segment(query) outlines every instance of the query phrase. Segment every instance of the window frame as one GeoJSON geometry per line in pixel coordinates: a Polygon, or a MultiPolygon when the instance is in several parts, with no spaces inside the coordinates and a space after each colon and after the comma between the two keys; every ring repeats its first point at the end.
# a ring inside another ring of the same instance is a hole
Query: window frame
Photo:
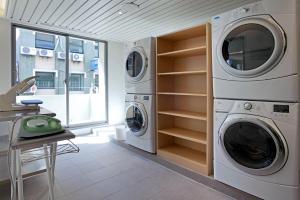
{"type": "Polygon", "coordinates": [[[35,48],[42,49],[54,50],[55,48],[55,43],[56,39],[55,35],[45,33],[37,31],[36,33],[35,31],[35,48]],[[50,37],[53,37],[53,41],[42,39],[37,39],[38,34],[39,35],[42,35],[50,37]],[[37,41],[46,43],[53,43],[51,47],[48,47],[46,44],[45,46],[40,44],[37,47],[37,41]]]}
{"type": "Polygon", "coordinates": [[[53,75],[53,80],[50,81],[53,81],[53,86],[47,87],[39,87],[38,85],[38,81],[39,81],[37,77],[36,82],[37,89],[51,89],[51,90],[55,89],[55,84],[56,86],[55,81],[56,73],[51,71],[35,71],[35,75],[38,76],[40,76],[37,74],[41,73],[39,74],[49,74],[53,75]]]}
{"type": "MultiPolygon", "coordinates": [[[[109,110],[108,101],[109,103],[108,88],[109,87],[108,80],[108,42],[105,40],[98,39],[96,38],[79,35],[74,34],[60,31],[56,31],[43,28],[26,25],[15,23],[11,23],[11,28],[12,32],[11,43],[12,44],[11,53],[12,57],[11,58],[11,86],[14,86],[17,82],[18,74],[16,66],[16,29],[19,28],[46,33],[51,34],[64,36],[67,38],[67,42],[70,37],[86,40],[96,41],[100,43],[103,43],[104,47],[104,60],[105,58],[103,69],[104,67],[105,97],[105,120],[101,121],[86,123],[84,123],[76,125],[72,125],[72,127],[78,127],[96,125],[102,124],[106,124],[108,123],[109,115],[108,117],[109,110]]],[[[68,61],[71,53],[69,52],[67,47],[67,50],[66,61],[68,61]]],[[[68,82],[68,76],[65,77],[66,85],[68,82]]],[[[65,66],[68,67],[68,62],[65,66]]]]}
{"type": "Polygon", "coordinates": [[[70,53],[84,54],[84,43],[83,39],[78,39],[71,37],[69,39],[69,49],[70,53]],[[73,51],[73,47],[76,47],[81,50],[78,51],[73,51]],[[81,42],[81,45],[75,44],[74,41],[77,41],[81,42]]]}
{"type": "Polygon", "coordinates": [[[71,72],[69,76],[69,91],[74,92],[79,92],[84,91],[84,86],[85,74],[83,73],[77,73],[71,72]],[[76,89],[76,87],[72,87],[72,76],[79,76],[79,89],[76,89]]]}

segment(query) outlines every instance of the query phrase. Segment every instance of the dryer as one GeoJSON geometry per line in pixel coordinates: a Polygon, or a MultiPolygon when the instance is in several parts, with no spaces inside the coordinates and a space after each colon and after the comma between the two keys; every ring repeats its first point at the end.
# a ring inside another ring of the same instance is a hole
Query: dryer
{"type": "Polygon", "coordinates": [[[155,96],[151,95],[127,94],[125,99],[126,109],[126,115],[125,119],[126,125],[129,130],[127,133],[127,143],[131,145],[151,153],[155,153],[156,146],[155,140],[156,142],[155,135],[155,96]]]}
{"type": "Polygon", "coordinates": [[[215,109],[214,132],[214,171],[215,179],[266,200],[281,200],[285,199],[292,200],[296,200],[300,199],[300,169],[299,165],[300,155],[299,141],[300,137],[299,132],[299,103],[281,103],[273,102],[243,101],[225,100],[219,99],[214,101],[215,109]]]}
{"type": "Polygon", "coordinates": [[[299,102],[300,98],[299,89],[299,60],[300,56],[299,47],[299,19],[299,3],[295,0],[282,1],[278,0],[265,0],[249,4],[217,16],[212,18],[213,81],[214,85],[214,97],[228,99],[246,99],[275,101],[294,102],[299,102]]]}
{"type": "Polygon", "coordinates": [[[126,89],[126,93],[135,94],[155,94],[155,81],[156,59],[156,45],[155,38],[150,37],[135,42],[131,44],[129,44],[128,51],[126,54],[125,72],[126,76],[126,80],[125,85],[126,89]]]}

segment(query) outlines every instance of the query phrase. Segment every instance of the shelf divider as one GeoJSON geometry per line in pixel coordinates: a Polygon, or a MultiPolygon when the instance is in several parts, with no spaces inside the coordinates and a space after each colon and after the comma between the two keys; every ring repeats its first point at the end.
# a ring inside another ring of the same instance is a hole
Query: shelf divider
{"type": "Polygon", "coordinates": [[[200,120],[207,120],[206,115],[207,114],[202,113],[187,111],[168,110],[164,111],[158,111],[158,114],[161,114],[174,116],[186,118],[200,120]]]}
{"type": "Polygon", "coordinates": [[[174,127],[175,128],[170,128],[158,130],[159,133],[168,135],[180,138],[194,142],[203,144],[207,144],[206,137],[206,133],[201,132],[197,131],[194,131],[186,129],[174,127]]]}
{"type": "Polygon", "coordinates": [[[168,52],[157,54],[158,57],[163,57],[161,56],[170,57],[175,57],[190,56],[201,55],[205,55],[206,51],[206,47],[204,44],[203,46],[190,48],[179,50],[168,52]]]}
{"type": "Polygon", "coordinates": [[[206,166],[206,158],[205,153],[186,147],[179,145],[173,144],[175,145],[171,145],[161,148],[158,149],[158,154],[162,157],[169,161],[174,162],[184,167],[187,167],[191,169],[199,172],[203,172],[205,170],[206,166]]]}
{"type": "Polygon", "coordinates": [[[203,74],[203,75],[207,73],[207,71],[205,70],[200,70],[198,71],[186,71],[172,72],[168,72],[158,73],[158,76],[164,76],[179,75],[190,75],[199,74],[203,74]]]}

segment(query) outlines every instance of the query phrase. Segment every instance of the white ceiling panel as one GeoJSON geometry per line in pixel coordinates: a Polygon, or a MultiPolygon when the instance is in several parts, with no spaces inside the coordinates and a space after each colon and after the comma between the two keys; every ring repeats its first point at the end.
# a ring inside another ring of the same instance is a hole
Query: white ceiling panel
{"type": "Polygon", "coordinates": [[[53,30],[72,33],[106,40],[125,41],[134,41],[146,37],[159,35],[196,25],[208,20],[211,16],[258,0],[10,0],[7,8],[6,17],[11,19],[14,23],[27,25],[36,27],[53,29],[53,30]],[[123,4],[132,2],[139,6],[138,10],[120,15],[119,12],[123,4]]]}

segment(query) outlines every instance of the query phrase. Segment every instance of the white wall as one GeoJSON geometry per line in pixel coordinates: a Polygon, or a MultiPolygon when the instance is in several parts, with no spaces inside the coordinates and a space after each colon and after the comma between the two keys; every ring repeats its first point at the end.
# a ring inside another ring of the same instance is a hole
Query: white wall
{"type": "Polygon", "coordinates": [[[11,26],[10,21],[2,18],[0,18],[0,93],[2,93],[6,91],[10,88],[11,82],[11,26]]]}
{"type": "Polygon", "coordinates": [[[109,116],[108,118],[109,124],[119,124],[124,122],[125,98],[125,82],[124,57],[124,44],[115,42],[108,42],[108,102],[109,116]]]}

